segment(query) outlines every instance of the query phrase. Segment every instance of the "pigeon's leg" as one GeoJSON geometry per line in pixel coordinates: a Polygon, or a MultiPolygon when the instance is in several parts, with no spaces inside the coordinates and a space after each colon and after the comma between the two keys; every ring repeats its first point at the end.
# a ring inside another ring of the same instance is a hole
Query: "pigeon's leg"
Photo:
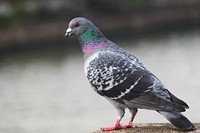
{"type": "Polygon", "coordinates": [[[138,108],[133,108],[135,109],[129,109],[129,110],[131,114],[131,118],[128,123],[129,124],[122,125],[123,128],[132,128],[130,127],[136,128],[137,126],[133,124],[133,121],[136,115],[138,110],[136,109],[138,108]]]}
{"type": "Polygon", "coordinates": [[[103,131],[111,131],[120,129],[127,128],[122,126],[121,126],[120,122],[123,117],[125,113],[125,110],[122,108],[117,108],[118,119],[116,121],[114,126],[106,127],[102,128],[103,131]]]}

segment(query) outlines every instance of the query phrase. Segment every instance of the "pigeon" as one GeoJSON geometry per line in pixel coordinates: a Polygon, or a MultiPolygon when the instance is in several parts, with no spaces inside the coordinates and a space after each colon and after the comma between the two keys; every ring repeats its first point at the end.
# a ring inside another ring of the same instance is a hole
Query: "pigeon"
{"type": "Polygon", "coordinates": [[[66,37],[73,35],[79,40],[82,50],[84,57],[85,64],[84,65],[84,69],[86,76],[95,92],[105,98],[116,108],[117,114],[117,119],[114,125],[115,126],[111,126],[102,128],[103,131],[110,131],[119,129],[123,129],[132,127],[133,128],[137,127],[133,122],[135,116],[139,108],[140,109],[155,110],[169,121],[176,127],[184,131],[190,131],[196,129],[194,125],[181,113],[190,107],[186,103],[178,98],[169,91],[156,76],[149,71],[134,55],[125,50],[115,43],[107,39],[93,23],[89,20],[85,18],[81,17],[76,17],[71,20],[65,34],[66,37]],[[127,109],[131,112],[131,117],[128,123],[124,125],[120,123],[125,113],[125,109],[127,109]]]}

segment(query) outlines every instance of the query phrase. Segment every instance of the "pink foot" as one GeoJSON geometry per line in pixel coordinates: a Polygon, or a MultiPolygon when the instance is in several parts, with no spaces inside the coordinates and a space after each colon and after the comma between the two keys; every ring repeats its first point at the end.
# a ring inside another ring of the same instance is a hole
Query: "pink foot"
{"type": "Polygon", "coordinates": [[[131,123],[133,122],[127,124],[121,125],[123,128],[123,129],[126,128],[136,128],[138,126],[134,124],[131,123]]]}
{"type": "Polygon", "coordinates": [[[100,128],[104,131],[110,131],[122,129],[125,129],[127,127],[120,125],[115,125],[115,126],[100,128]]]}
{"type": "Polygon", "coordinates": [[[125,127],[120,125],[120,123],[121,119],[117,119],[117,120],[114,126],[101,128],[103,131],[111,131],[120,129],[124,129],[125,127]]]}
{"type": "Polygon", "coordinates": [[[132,122],[127,123],[129,124],[119,125],[121,124],[116,124],[113,126],[101,128],[103,131],[110,131],[122,129],[131,128],[135,128],[138,126],[134,124],[132,124],[132,122]]]}

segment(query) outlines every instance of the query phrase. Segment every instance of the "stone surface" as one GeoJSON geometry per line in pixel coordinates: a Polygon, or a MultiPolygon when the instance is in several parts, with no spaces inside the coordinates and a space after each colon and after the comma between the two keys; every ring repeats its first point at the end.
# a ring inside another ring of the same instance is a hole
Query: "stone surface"
{"type": "MultiPolygon", "coordinates": [[[[180,133],[184,131],[181,131],[176,128],[172,125],[167,123],[149,123],[151,124],[147,123],[148,124],[143,123],[145,124],[137,124],[138,127],[136,128],[129,128],[124,130],[124,129],[112,131],[107,132],[100,130],[93,132],[94,133],[139,133],[137,132],[142,133],[180,133]]],[[[195,123],[195,128],[196,126],[197,130],[188,132],[189,133],[200,133],[200,123],[195,123]]]]}

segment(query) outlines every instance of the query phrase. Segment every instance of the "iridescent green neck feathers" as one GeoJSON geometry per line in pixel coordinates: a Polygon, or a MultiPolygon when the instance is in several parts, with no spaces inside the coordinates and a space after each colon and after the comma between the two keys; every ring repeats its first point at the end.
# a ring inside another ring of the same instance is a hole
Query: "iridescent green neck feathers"
{"type": "Polygon", "coordinates": [[[85,43],[90,43],[98,41],[102,38],[104,37],[101,32],[97,29],[93,27],[89,27],[91,28],[87,28],[84,32],[79,35],[79,41],[84,44],[85,43]]]}

